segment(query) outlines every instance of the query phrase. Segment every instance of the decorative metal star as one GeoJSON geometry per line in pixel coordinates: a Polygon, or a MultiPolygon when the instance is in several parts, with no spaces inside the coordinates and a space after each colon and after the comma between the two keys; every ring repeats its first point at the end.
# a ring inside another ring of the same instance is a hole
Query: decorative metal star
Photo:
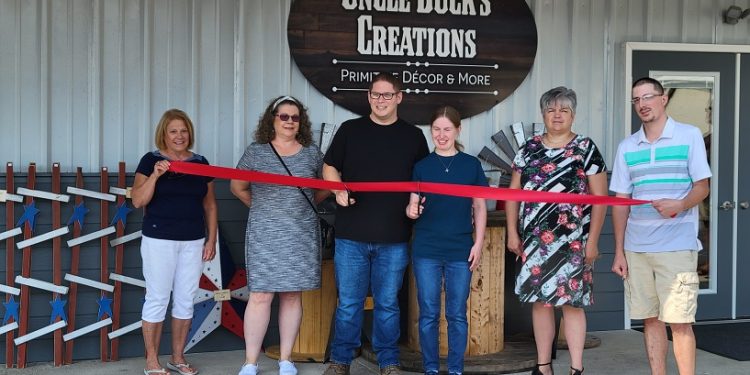
{"type": "Polygon", "coordinates": [[[108,317],[112,317],[112,313],[111,304],[113,300],[109,298],[104,294],[103,293],[99,300],[97,300],[97,304],[99,305],[98,314],[98,320],[101,320],[105,313],[108,317]]]}
{"type": "Polygon", "coordinates": [[[52,310],[50,318],[50,324],[52,324],[56,321],[59,316],[63,322],[67,320],[66,314],[64,308],[68,300],[61,300],[59,296],[56,296],[54,300],[50,301],[50,305],[52,306],[52,310]]]}
{"type": "Polygon", "coordinates": [[[18,319],[19,307],[20,305],[15,300],[12,294],[9,301],[3,303],[5,308],[5,312],[3,320],[3,325],[7,324],[10,319],[12,318],[14,322],[18,322],[19,318],[18,319]]]}
{"type": "Polygon", "coordinates": [[[204,269],[199,284],[198,294],[195,299],[194,314],[188,336],[188,340],[185,348],[186,352],[203,339],[221,326],[240,337],[244,337],[242,318],[248,297],[246,274],[245,270],[235,266],[228,248],[222,240],[217,240],[217,250],[215,258],[211,261],[204,263],[204,269]],[[230,300],[218,302],[214,298],[214,293],[221,289],[230,291],[230,300]]]}
{"type": "Polygon", "coordinates": [[[132,210],[132,209],[128,207],[126,202],[124,200],[122,204],[117,206],[117,211],[110,225],[113,225],[120,221],[122,222],[123,228],[126,224],[126,217],[132,210]]]}
{"type": "Polygon", "coordinates": [[[25,222],[28,222],[30,226],[32,232],[34,231],[35,221],[35,217],[40,211],[35,207],[35,203],[33,200],[29,205],[25,205],[23,214],[19,220],[16,225],[18,227],[22,227],[25,222]]]}
{"type": "Polygon", "coordinates": [[[90,210],[86,208],[84,202],[79,203],[81,204],[75,206],[73,213],[67,223],[68,226],[75,222],[77,222],[82,230],[83,229],[84,221],[84,217],[90,210]]]}

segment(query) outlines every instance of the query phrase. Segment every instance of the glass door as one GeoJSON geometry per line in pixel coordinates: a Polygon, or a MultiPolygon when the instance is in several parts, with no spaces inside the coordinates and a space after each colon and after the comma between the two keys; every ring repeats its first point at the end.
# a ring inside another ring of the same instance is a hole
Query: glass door
{"type": "MultiPolygon", "coordinates": [[[[713,173],[710,196],[700,205],[699,237],[704,247],[699,253],[698,273],[700,277],[700,290],[697,320],[733,319],[734,288],[735,282],[733,275],[735,232],[735,212],[734,194],[736,155],[734,146],[735,134],[735,94],[736,53],[726,53],[656,51],[633,51],[632,79],[649,76],[662,82],[670,100],[667,109],[669,115],[679,121],[691,124],[701,129],[713,173]]],[[[638,116],[632,116],[632,130],[636,131],[641,125],[638,116]]]]}
{"type": "MultiPolygon", "coordinates": [[[[714,89],[720,80],[720,74],[716,72],[682,72],[652,71],[649,76],[661,82],[669,99],[666,110],[669,116],[680,122],[697,126],[702,132],[709,162],[713,159],[711,152],[715,149],[712,145],[713,123],[719,123],[713,118],[719,114],[713,112],[714,94],[714,89]]],[[[704,249],[699,254],[697,271],[700,279],[700,289],[704,291],[715,291],[717,287],[716,282],[716,238],[711,238],[711,201],[716,194],[707,197],[699,206],[699,238],[704,249]]]]}

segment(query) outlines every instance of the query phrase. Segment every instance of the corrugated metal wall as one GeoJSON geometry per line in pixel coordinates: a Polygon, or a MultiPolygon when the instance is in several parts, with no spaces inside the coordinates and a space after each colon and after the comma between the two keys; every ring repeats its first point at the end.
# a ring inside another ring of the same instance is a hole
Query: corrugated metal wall
{"type": "MultiPolygon", "coordinates": [[[[289,57],[286,41],[286,17],[292,0],[178,0],[158,1],[136,0],[103,1],[87,0],[0,0],[0,161],[12,161],[20,171],[28,162],[37,162],[40,171],[48,170],[52,162],[60,162],[64,172],[79,166],[92,173],[102,166],[114,167],[121,160],[134,167],[143,153],[153,148],[153,128],[164,110],[173,106],[185,109],[197,123],[196,149],[214,164],[233,166],[251,139],[257,118],[269,97],[290,93],[302,99],[309,108],[317,129],[322,122],[339,123],[354,116],[331,102],[309,85],[289,57]]],[[[539,42],[537,58],[531,74],[512,96],[490,111],[466,120],[462,138],[468,152],[475,154],[485,145],[491,145],[490,134],[515,121],[541,122],[536,103],[541,92],[559,84],[574,88],[580,96],[575,131],[591,136],[604,151],[608,161],[625,129],[622,118],[625,108],[622,42],[631,41],[738,44],[750,44],[750,23],[746,20],[732,26],[721,23],[721,12],[730,5],[750,6],[748,0],[527,0],[537,20],[539,42]]]]}

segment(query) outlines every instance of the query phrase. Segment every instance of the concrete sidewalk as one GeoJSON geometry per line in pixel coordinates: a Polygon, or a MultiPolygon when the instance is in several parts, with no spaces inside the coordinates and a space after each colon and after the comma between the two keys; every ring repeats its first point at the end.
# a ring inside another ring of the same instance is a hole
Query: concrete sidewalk
{"type": "MultiPolygon", "coordinates": [[[[603,342],[599,347],[586,350],[584,354],[585,373],[589,375],[604,374],[641,375],[650,373],[643,345],[643,336],[641,332],[630,330],[617,331],[591,332],[603,342]]],[[[96,361],[84,361],[56,369],[48,363],[31,364],[25,369],[10,369],[0,368],[0,374],[17,375],[35,375],[39,374],[58,375],[127,374],[143,374],[143,358],[128,358],[117,362],[103,363],[96,361]]],[[[203,375],[232,375],[237,373],[244,357],[243,351],[188,354],[187,359],[198,367],[203,375]]],[[[702,375],[750,375],[750,361],[741,362],[698,350],[696,373],[702,375]]],[[[365,375],[378,374],[377,366],[359,357],[352,365],[352,375],[365,375]]],[[[314,363],[297,363],[299,375],[320,375],[327,365],[314,363]]],[[[556,374],[568,374],[568,351],[560,351],[554,367],[556,374]]],[[[277,374],[277,366],[274,360],[262,356],[260,365],[262,374],[277,374]]],[[[678,373],[670,350],[668,374],[678,373]]],[[[161,363],[165,364],[168,358],[164,357],[161,363]]],[[[404,372],[404,375],[412,375],[416,373],[404,372]]],[[[516,374],[529,374],[528,371],[516,374]]]]}

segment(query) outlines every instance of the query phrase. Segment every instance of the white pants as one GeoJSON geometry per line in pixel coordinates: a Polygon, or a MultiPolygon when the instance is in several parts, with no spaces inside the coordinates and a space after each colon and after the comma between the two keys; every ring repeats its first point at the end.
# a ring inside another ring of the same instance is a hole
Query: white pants
{"type": "Polygon", "coordinates": [[[204,239],[189,241],[176,241],[151,238],[143,236],[141,240],[141,254],[143,262],[143,273],[146,285],[146,296],[142,311],[142,320],[152,323],[158,323],[164,321],[171,292],[173,296],[172,317],[179,319],[191,319],[193,315],[194,299],[199,285],[199,281],[203,268],[202,256],[204,239]]]}

